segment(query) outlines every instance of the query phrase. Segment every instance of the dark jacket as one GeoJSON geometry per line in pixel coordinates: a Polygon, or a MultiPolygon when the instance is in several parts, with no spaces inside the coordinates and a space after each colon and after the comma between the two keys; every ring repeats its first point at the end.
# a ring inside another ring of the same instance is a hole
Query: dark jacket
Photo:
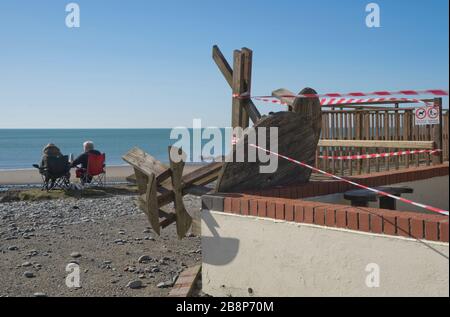
{"type": "Polygon", "coordinates": [[[88,163],[88,154],[102,155],[101,154],[99,151],[95,150],[91,150],[82,154],[78,157],[72,162],[72,167],[76,167],[80,165],[81,165],[82,168],[87,169],[88,163]]]}
{"type": "Polygon", "coordinates": [[[41,163],[40,167],[42,168],[46,168],[47,166],[47,158],[50,157],[57,157],[62,156],[62,154],[60,150],[57,146],[51,145],[46,147],[45,147],[43,151],[43,155],[41,161],[41,163]]]}

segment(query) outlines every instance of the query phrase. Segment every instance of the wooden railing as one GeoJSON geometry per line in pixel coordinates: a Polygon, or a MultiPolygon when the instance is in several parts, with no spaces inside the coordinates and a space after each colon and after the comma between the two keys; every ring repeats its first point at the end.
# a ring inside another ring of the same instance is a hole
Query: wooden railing
{"type": "Polygon", "coordinates": [[[317,153],[317,166],[329,171],[344,175],[360,174],[393,169],[409,168],[411,166],[427,165],[449,160],[449,148],[448,141],[449,119],[448,111],[443,111],[442,125],[433,125],[421,126],[415,125],[414,114],[414,108],[371,107],[347,109],[338,106],[322,112],[322,134],[317,153]],[[347,160],[320,159],[319,156],[342,156],[387,153],[408,150],[425,149],[419,146],[416,140],[421,142],[428,141],[427,149],[434,149],[439,147],[442,151],[439,155],[433,155],[429,153],[398,156],[387,158],[377,158],[351,161],[347,160]],[[356,141],[354,140],[373,141],[397,141],[392,143],[374,142],[361,143],[361,142],[352,143],[340,142],[344,141],[356,141]]]}

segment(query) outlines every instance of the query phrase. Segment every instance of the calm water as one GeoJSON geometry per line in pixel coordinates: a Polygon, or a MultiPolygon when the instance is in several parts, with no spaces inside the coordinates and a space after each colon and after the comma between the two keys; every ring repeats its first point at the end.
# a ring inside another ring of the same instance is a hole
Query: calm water
{"type": "MultiPolygon", "coordinates": [[[[8,130],[0,129],[0,170],[11,169],[24,169],[31,168],[32,163],[38,163],[40,160],[42,149],[47,143],[55,143],[61,150],[63,154],[68,155],[72,153],[76,156],[82,151],[82,143],[87,140],[93,140],[97,149],[107,154],[107,165],[124,165],[125,163],[120,157],[133,147],[137,146],[164,162],[168,162],[168,146],[173,144],[178,141],[170,139],[170,129],[108,129],[64,130],[48,130],[42,129],[36,130],[28,129],[8,130]]],[[[230,144],[225,139],[230,139],[225,137],[225,131],[222,129],[223,140],[222,144],[230,144]]],[[[200,162],[200,157],[193,158],[191,154],[191,160],[195,162],[200,162]]],[[[203,140],[204,145],[209,140],[203,140]]],[[[227,149],[222,148],[223,154],[227,149]]],[[[192,130],[190,132],[192,138],[192,130]]]]}

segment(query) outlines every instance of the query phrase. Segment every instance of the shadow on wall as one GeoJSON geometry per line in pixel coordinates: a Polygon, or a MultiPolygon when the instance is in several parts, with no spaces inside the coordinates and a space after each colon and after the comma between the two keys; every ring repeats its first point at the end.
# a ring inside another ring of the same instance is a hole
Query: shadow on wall
{"type": "Polygon", "coordinates": [[[234,260],[237,255],[239,248],[240,243],[238,239],[232,238],[224,238],[220,236],[216,229],[220,227],[209,210],[204,210],[202,213],[202,217],[204,222],[212,234],[212,237],[209,237],[202,235],[202,250],[208,249],[208,253],[203,253],[203,263],[204,263],[216,266],[221,266],[226,265],[230,263],[234,260]],[[206,248],[205,249],[204,245],[215,246],[206,248]]]}

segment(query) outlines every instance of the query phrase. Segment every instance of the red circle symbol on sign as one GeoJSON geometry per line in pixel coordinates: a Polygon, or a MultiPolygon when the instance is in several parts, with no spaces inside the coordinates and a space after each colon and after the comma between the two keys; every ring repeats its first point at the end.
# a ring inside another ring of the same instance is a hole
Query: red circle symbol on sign
{"type": "Polygon", "coordinates": [[[424,108],[419,108],[418,110],[417,108],[415,115],[416,113],[416,118],[420,119],[424,119],[427,115],[427,110],[424,108]]]}
{"type": "Polygon", "coordinates": [[[428,109],[428,116],[432,119],[436,119],[439,115],[439,110],[437,108],[433,107],[432,107],[428,109]]]}

